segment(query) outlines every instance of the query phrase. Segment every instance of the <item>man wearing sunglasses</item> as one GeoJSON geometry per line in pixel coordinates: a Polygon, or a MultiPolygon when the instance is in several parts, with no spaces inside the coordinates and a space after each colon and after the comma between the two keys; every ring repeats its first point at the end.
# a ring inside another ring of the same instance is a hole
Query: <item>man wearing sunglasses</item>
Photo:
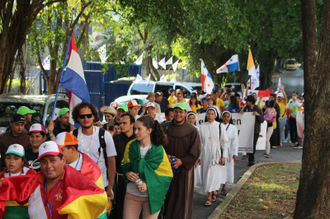
{"type": "Polygon", "coordinates": [[[112,199],[114,197],[112,189],[116,170],[115,161],[116,151],[112,137],[110,133],[100,129],[99,127],[93,125],[94,118],[98,118],[98,112],[96,108],[91,104],[86,102],[82,102],[73,109],[72,116],[75,122],[80,124],[81,126],[77,131],[75,130],[70,133],[74,134],[78,138],[79,144],[78,150],[85,153],[93,159],[99,166],[101,170],[107,195],[112,199]],[[99,135],[104,132],[103,136],[99,135]],[[105,142],[105,146],[101,145],[105,142]],[[104,142],[99,142],[102,140],[104,142]]]}

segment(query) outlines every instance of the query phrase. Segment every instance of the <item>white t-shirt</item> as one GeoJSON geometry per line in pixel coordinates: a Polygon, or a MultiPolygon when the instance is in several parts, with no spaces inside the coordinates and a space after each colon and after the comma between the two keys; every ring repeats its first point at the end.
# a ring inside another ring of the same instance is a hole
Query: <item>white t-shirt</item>
{"type": "Polygon", "coordinates": [[[21,171],[17,173],[13,174],[13,173],[10,174],[9,172],[5,172],[4,175],[5,178],[11,176],[18,176],[23,175],[21,176],[25,175],[26,175],[26,174],[29,170],[29,168],[27,167],[23,167],[23,171],[21,171]]]}
{"type": "MultiPolygon", "coordinates": [[[[148,191],[141,192],[139,191],[135,182],[129,182],[127,185],[127,192],[135,196],[140,197],[148,197],[148,191]]],[[[151,145],[147,147],[140,147],[140,152],[141,158],[144,158],[146,154],[151,147],[151,145]]]]}
{"type": "Polygon", "coordinates": [[[83,161],[83,156],[80,152],[79,154],[79,158],[75,161],[69,164],[69,166],[73,167],[74,168],[78,171],[81,171],[81,169],[83,161]]]}
{"type": "Polygon", "coordinates": [[[165,120],[163,116],[160,114],[156,113],[155,115],[157,116],[153,119],[156,120],[160,123],[164,121],[165,120]]]}
{"type": "MultiPolygon", "coordinates": [[[[108,186],[107,171],[105,162],[108,162],[104,160],[103,150],[100,146],[99,137],[99,132],[100,128],[95,126],[93,126],[94,130],[93,129],[93,134],[89,136],[82,134],[81,129],[80,127],[78,130],[78,134],[77,138],[79,142],[78,149],[80,151],[87,154],[89,157],[97,163],[102,173],[102,175],[104,182],[104,186],[106,187],[108,186]],[[99,147],[100,149],[100,154],[99,151],[99,147]]],[[[114,144],[111,134],[109,132],[105,132],[104,136],[106,145],[106,151],[107,157],[110,157],[117,156],[116,150],[114,144]]]]}

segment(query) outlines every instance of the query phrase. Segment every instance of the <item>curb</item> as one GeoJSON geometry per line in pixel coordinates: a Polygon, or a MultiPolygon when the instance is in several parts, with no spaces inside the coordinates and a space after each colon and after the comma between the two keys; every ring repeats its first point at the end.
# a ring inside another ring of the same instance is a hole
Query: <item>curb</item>
{"type": "Polygon", "coordinates": [[[212,213],[208,218],[209,219],[219,219],[221,215],[225,210],[230,203],[237,195],[240,190],[247,181],[249,179],[256,169],[260,167],[265,165],[289,163],[301,163],[301,160],[295,160],[297,161],[285,162],[275,162],[259,163],[254,165],[247,170],[242,177],[236,184],[227,194],[224,200],[216,207],[212,213]]]}

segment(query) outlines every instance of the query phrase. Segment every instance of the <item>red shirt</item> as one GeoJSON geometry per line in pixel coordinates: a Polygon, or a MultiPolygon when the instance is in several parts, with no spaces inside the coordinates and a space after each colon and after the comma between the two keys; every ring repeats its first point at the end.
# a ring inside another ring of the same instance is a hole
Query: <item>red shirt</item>
{"type": "Polygon", "coordinates": [[[64,191],[64,184],[63,182],[65,174],[65,170],[60,180],[60,181],[55,184],[47,194],[47,189],[43,186],[45,186],[45,177],[41,176],[39,179],[41,196],[43,201],[45,210],[47,214],[48,218],[57,219],[67,219],[68,215],[67,214],[63,215],[60,215],[56,209],[60,207],[64,203],[63,199],[64,191]],[[47,199],[47,204],[46,202],[47,199]],[[51,207],[51,212],[50,210],[51,207]]]}

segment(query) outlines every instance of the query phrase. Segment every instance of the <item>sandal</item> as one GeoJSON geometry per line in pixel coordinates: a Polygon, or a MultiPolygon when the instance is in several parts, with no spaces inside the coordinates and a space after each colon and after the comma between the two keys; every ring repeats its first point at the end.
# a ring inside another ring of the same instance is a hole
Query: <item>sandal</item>
{"type": "Polygon", "coordinates": [[[212,200],[210,201],[215,202],[217,198],[217,193],[213,194],[212,195],[212,200]]]}
{"type": "Polygon", "coordinates": [[[203,205],[206,207],[210,207],[212,205],[212,201],[209,199],[207,199],[206,203],[203,205]]]}
{"type": "Polygon", "coordinates": [[[225,196],[227,195],[227,192],[225,190],[221,190],[221,194],[225,196]]]}

